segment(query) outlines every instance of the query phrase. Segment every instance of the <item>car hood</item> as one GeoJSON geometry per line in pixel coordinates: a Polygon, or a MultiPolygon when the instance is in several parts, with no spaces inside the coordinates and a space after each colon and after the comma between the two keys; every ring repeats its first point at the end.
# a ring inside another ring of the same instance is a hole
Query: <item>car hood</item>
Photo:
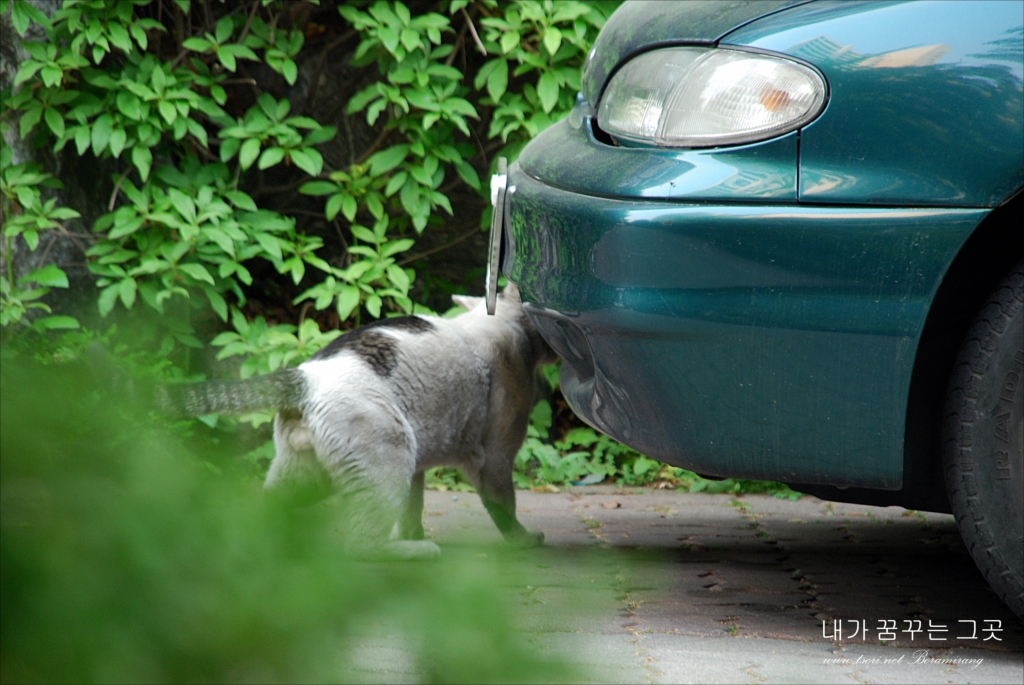
{"type": "Polygon", "coordinates": [[[787,7],[805,3],[810,0],[711,0],[680,2],[666,2],[662,0],[632,0],[619,7],[606,22],[589,54],[583,70],[582,91],[586,100],[595,106],[609,77],[623,59],[637,52],[659,45],[687,43],[713,44],[724,35],[748,22],[787,7]]]}

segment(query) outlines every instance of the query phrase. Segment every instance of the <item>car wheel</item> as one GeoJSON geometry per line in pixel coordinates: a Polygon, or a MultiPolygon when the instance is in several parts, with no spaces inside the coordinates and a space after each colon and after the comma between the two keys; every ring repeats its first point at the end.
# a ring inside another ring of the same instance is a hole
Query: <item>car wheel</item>
{"type": "Polygon", "coordinates": [[[1024,435],[1024,260],[1017,263],[994,291],[971,327],[954,366],[946,399],[943,442],[946,480],[950,501],[962,536],[974,560],[993,589],[1020,618],[1024,615],[1024,435]]]}

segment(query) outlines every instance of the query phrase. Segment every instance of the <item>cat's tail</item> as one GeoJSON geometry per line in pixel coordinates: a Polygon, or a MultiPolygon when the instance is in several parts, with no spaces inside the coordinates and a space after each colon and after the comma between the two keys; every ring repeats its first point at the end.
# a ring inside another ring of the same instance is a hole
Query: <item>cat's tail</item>
{"type": "Polygon", "coordinates": [[[306,391],[304,375],[298,368],[282,369],[270,374],[239,381],[221,380],[193,383],[157,384],[128,377],[117,369],[103,348],[97,343],[91,343],[87,351],[90,365],[98,382],[113,394],[132,404],[146,406],[176,417],[199,416],[216,413],[231,414],[267,410],[278,410],[300,407],[306,391]]]}
{"type": "Polygon", "coordinates": [[[196,383],[166,384],[156,387],[155,404],[163,412],[177,416],[198,416],[215,413],[232,414],[272,409],[277,410],[300,407],[306,391],[304,376],[298,368],[287,368],[265,375],[239,381],[227,380],[218,380],[196,383]]]}

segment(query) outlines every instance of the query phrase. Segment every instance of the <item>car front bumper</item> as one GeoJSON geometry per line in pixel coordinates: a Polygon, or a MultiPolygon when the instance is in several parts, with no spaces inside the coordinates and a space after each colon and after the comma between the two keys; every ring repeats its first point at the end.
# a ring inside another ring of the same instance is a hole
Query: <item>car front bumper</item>
{"type": "Polygon", "coordinates": [[[531,319],[563,360],[560,386],[571,407],[592,426],[653,457],[703,474],[894,490],[902,488],[904,432],[909,385],[918,342],[930,304],[948,264],[987,209],[827,207],[785,203],[601,197],[538,181],[515,163],[510,170],[503,272],[518,284],[531,319]]]}

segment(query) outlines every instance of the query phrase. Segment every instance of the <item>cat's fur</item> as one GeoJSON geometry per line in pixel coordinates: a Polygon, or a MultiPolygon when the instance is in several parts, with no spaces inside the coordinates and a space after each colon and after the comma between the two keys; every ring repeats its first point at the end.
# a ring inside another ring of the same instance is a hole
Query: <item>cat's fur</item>
{"type": "Polygon", "coordinates": [[[341,336],[300,366],[249,380],[162,386],[157,403],[170,412],[195,415],[277,409],[274,427],[275,455],[264,483],[267,491],[302,503],[339,492],[351,552],[361,557],[418,558],[437,556],[439,547],[424,539],[422,520],[424,470],[437,465],[457,466],[477,490],[486,509],[507,541],[523,546],[541,545],[544,533],[524,528],[516,518],[512,474],[513,460],[524,439],[533,400],[537,365],[556,359],[523,311],[517,287],[511,283],[498,298],[496,314],[489,316],[481,298],[452,297],[469,312],[451,319],[415,316],[386,319],[341,336]]]}

